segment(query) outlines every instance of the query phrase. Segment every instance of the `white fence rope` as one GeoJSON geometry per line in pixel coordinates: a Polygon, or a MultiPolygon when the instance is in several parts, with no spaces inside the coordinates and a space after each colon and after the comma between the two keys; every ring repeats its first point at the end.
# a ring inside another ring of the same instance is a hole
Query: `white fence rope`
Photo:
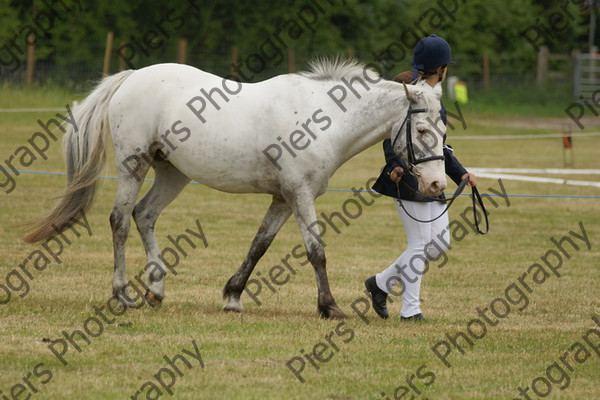
{"type": "Polygon", "coordinates": [[[478,173],[471,169],[477,176],[483,178],[487,178],[507,180],[528,181],[530,182],[547,183],[563,184],[581,186],[587,186],[596,187],[600,188],[600,182],[587,181],[583,181],[567,179],[537,177],[520,175],[489,173],[482,172],[478,173]]]}
{"type": "Polygon", "coordinates": [[[468,169],[474,173],[529,173],[552,174],[586,175],[600,175],[600,169],[568,169],[546,168],[539,169],[533,168],[470,168],[468,169]]]}
{"type": "MultiPolygon", "coordinates": [[[[566,134],[559,133],[554,134],[545,134],[523,135],[488,135],[466,136],[450,136],[449,139],[450,141],[459,140],[491,140],[514,139],[532,139],[555,138],[561,138],[566,134]]],[[[600,136],[600,132],[582,132],[580,133],[571,133],[570,136],[575,137],[596,136],[600,136]]]]}

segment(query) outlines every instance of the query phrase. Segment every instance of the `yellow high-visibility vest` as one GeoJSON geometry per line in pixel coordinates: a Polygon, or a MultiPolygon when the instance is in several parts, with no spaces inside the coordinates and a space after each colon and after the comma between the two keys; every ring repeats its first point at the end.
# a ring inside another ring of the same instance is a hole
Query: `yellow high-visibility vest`
{"type": "Polygon", "coordinates": [[[457,102],[464,104],[468,103],[468,93],[467,86],[466,82],[458,81],[454,86],[455,97],[457,102]]]}

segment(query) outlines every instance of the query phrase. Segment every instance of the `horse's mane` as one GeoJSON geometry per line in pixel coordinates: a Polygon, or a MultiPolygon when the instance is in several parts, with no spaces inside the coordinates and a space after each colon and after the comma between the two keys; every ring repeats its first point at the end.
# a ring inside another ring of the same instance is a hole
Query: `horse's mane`
{"type": "MultiPolygon", "coordinates": [[[[308,62],[309,67],[308,71],[299,72],[300,75],[312,80],[339,80],[343,78],[349,79],[350,77],[359,76],[363,78],[368,77],[371,82],[377,82],[378,85],[388,85],[396,90],[400,87],[401,83],[389,80],[381,79],[379,74],[364,64],[355,59],[336,57],[332,58],[326,57],[318,57],[308,62]]],[[[424,99],[428,108],[434,107],[439,107],[439,101],[433,96],[425,96],[424,99]]],[[[421,90],[426,91],[425,86],[421,90]]]]}
{"type": "Polygon", "coordinates": [[[374,81],[379,78],[379,74],[358,61],[350,58],[345,59],[341,57],[330,58],[326,57],[319,57],[308,62],[309,70],[307,71],[300,72],[301,75],[310,79],[317,80],[339,80],[344,77],[361,76],[365,74],[374,81]]]}

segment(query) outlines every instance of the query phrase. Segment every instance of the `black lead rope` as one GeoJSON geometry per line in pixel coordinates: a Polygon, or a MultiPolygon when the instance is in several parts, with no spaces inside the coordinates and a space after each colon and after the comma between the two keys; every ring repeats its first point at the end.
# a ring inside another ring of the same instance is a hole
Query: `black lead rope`
{"type": "Polygon", "coordinates": [[[475,224],[476,229],[478,234],[485,235],[489,230],[489,225],[488,214],[479,192],[476,187],[472,187],[472,205],[475,224]],[[479,225],[479,221],[477,217],[477,212],[476,208],[477,202],[481,209],[485,220],[486,226],[485,231],[481,231],[479,225]]]}
{"type": "MultiPolygon", "coordinates": [[[[411,215],[404,206],[400,198],[400,194],[399,183],[396,183],[398,197],[397,200],[400,206],[409,217],[414,220],[421,223],[428,223],[433,222],[442,217],[448,210],[456,198],[461,195],[468,182],[468,176],[462,180],[454,194],[450,199],[445,199],[435,198],[422,194],[414,189],[404,182],[400,181],[416,195],[423,199],[445,203],[447,204],[443,212],[433,219],[427,220],[421,220],[411,215]]],[[[489,223],[487,211],[477,188],[472,186],[472,206],[475,226],[477,233],[484,235],[489,231],[489,223]],[[477,217],[477,204],[481,209],[486,223],[486,227],[485,231],[480,230],[479,221],[477,217]]]]}

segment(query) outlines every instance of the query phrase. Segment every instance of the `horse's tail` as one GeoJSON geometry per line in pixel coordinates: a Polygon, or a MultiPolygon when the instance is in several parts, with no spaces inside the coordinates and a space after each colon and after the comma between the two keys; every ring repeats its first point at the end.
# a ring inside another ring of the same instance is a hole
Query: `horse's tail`
{"type": "Polygon", "coordinates": [[[73,219],[83,212],[87,211],[92,205],[98,178],[105,164],[106,158],[106,143],[109,130],[108,111],[109,102],[114,94],[133,70],[127,70],[103,79],[87,98],[73,109],[73,122],[68,128],[63,139],[63,150],[67,171],[67,185],[59,201],[51,211],[42,220],[29,224],[35,230],[23,239],[27,242],[33,243],[47,239],[63,231],[73,224],[73,219]]]}

